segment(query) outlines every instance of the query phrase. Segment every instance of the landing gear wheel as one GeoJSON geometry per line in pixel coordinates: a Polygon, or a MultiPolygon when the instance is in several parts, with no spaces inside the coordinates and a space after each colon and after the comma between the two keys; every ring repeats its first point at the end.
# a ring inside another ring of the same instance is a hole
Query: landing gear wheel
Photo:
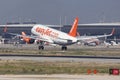
{"type": "Polygon", "coordinates": [[[40,50],[44,50],[44,42],[42,41],[40,41],[38,48],[40,50]]]}
{"type": "Polygon", "coordinates": [[[65,50],[67,50],[67,47],[65,47],[65,50]]]}
{"type": "Polygon", "coordinates": [[[67,47],[66,46],[62,46],[61,50],[67,50],[67,47]]]}
{"type": "Polygon", "coordinates": [[[44,50],[44,46],[38,46],[39,51],[40,50],[44,50]]]}

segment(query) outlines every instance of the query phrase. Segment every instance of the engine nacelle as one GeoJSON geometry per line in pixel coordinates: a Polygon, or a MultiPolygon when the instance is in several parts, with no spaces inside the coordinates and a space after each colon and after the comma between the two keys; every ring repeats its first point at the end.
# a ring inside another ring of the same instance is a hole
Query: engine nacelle
{"type": "Polygon", "coordinates": [[[33,44],[35,41],[35,39],[25,38],[26,39],[21,39],[21,42],[19,43],[25,44],[25,43],[29,44],[33,44]]]}
{"type": "Polygon", "coordinates": [[[30,39],[28,43],[27,41],[28,44],[33,44],[35,41],[35,39],[30,39]]]}

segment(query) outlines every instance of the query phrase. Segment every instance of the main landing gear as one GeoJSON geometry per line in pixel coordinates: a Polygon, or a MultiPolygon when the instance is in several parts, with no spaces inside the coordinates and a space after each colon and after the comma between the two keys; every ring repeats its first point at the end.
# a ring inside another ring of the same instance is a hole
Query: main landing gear
{"type": "Polygon", "coordinates": [[[44,46],[40,46],[39,44],[38,49],[40,50],[44,50],[44,46]]]}
{"type": "Polygon", "coordinates": [[[62,46],[61,50],[67,50],[67,47],[66,46],[62,46]]]}
{"type": "Polygon", "coordinates": [[[38,49],[40,50],[44,50],[44,42],[41,41],[39,44],[38,49]]]}

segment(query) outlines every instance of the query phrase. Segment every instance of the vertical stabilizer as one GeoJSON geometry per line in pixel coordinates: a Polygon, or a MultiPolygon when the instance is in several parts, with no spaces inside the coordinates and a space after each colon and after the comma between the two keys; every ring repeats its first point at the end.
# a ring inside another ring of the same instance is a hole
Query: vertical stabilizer
{"type": "Polygon", "coordinates": [[[77,32],[78,22],[79,18],[77,17],[76,17],[71,29],[69,33],[68,34],[73,37],[76,37],[77,36],[77,32]]]}
{"type": "Polygon", "coordinates": [[[29,43],[30,42],[30,38],[26,36],[26,33],[24,32],[22,32],[22,38],[25,42],[29,43]]]}

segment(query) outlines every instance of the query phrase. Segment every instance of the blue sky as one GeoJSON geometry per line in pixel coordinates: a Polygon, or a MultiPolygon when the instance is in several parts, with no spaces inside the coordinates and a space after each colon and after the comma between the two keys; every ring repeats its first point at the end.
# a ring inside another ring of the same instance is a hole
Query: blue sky
{"type": "Polygon", "coordinates": [[[60,18],[60,16],[62,21],[61,23],[64,24],[65,24],[65,17],[66,19],[66,24],[72,24],[75,17],[78,16],[80,19],[79,23],[88,23],[105,22],[120,22],[120,0],[0,0],[0,24],[4,24],[7,22],[17,22],[32,21],[36,21],[37,23],[46,24],[60,24],[60,18]]]}

